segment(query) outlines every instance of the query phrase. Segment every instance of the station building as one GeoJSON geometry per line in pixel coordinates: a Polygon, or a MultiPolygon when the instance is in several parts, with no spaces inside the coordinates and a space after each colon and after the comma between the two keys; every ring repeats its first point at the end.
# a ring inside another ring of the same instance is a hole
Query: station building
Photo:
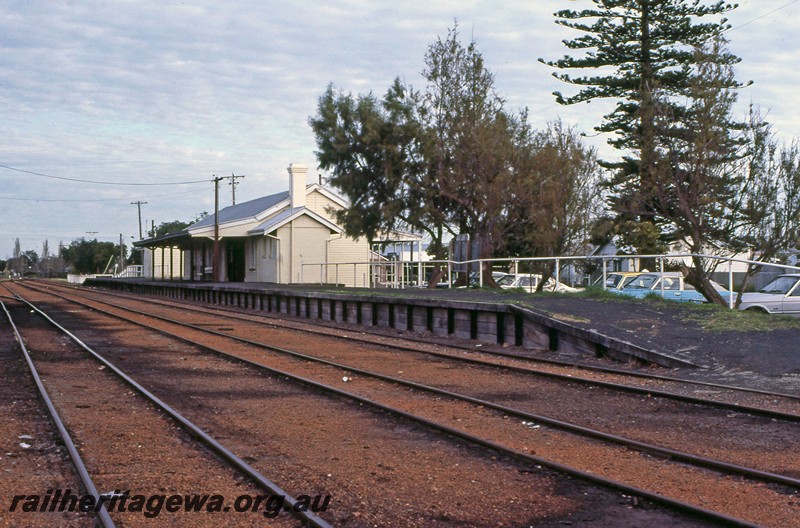
{"type": "MultiPolygon", "coordinates": [[[[284,284],[315,283],[336,283],[348,286],[369,286],[369,261],[372,256],[367,239],[348,238],[336,221],[334,212],[346,208],[348,203],[330,189],[318,183],[307,184],[307,165],[291,164],[288,168],[290,184],[288,190],[220,209],[217,216],[219,264],[218,280],[224,282],[264,282],[284,284]]],[[[213,281],[215,218],[212,214],[179,232],[133,243],[145,251],[143,277],[155,279],[199,281],[213,281]]]]}

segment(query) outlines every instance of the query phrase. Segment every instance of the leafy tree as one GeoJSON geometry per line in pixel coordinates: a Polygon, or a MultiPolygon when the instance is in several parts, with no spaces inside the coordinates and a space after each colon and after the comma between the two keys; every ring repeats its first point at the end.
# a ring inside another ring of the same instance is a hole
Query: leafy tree
{"type": "Polygon", "coordinates": [[[23,252],[23,256],[27,259],[29,265],[34,266],[39,262],[39,257],[36,251],[34,250],[25,250],[27,251],[23,252]]]}
{"type": "Polygon", "coordinates": [[[40,274],[46,277],[51,277],[61,275],[63,274],[65,266],[64,261],[57,255],[51,255],[49,248],[49,241],[45,238],[42,249],[42,256],[38,263],[38,269],[40,274]]]}
{"type": "MultiPolygon", "coordinates": [[[[382,239],[384,235],[398,229],[427,233],[431,240],[428,251],[435,259],[446,259],[444,239],[449,227],[446,223],[447,200],[439,193],[438,182],[428,163],[428,153],[432,145],[419,117],[419,95],[396,79],[381,101],[371,94],[356,96],[336,92],[331,85],[319,99],[317,116],[308,120],[317,138],[319,167],[332,173],[327,182],[342,191],[351,204],[349,208],[335,212],[337,219],[349,236],[358,237],[365,236],[370,242],[382,239]]],[[[442,273],[438,266],[428,283],[432,288],[438,282],[442,273]]]]}
{"type": "MultiPolygon", "coordinates": [[[[744,220],[740,232],[741,246],[751,250],[750,259],[767,262],[779,259],[786,250],[800,248],[800,143],[796,139],[788,145],[781,146],[775,138],[772,128],[763,118],[757,109],[751,107],[749,123],[747,130],[747,155],[744,159],[746,179],[741,190],[744,220]]],[[[750,279],[761,267],[757,265],[750,265],[741,284],[736,303],[738,305],[750,279]]]]}
{"type": "MultiPolygon", "coordinates": [[[[691,96],[693,79],[698,75],[696,49],[720,35],[728,26],[724,18],[718,21],[700,22],[705,17],[720,17],[737,6],[720,0],[707,4],[699,0],[593,0],[596,8],[581,11],[563,10],[556,13],[557,24],[581,31],[584,35],[564,43],[569,49],[586,52],[577,58],[568,56],[556,61],[540,61],[563,70],[597,70],[597,75],[574,76],[567,73],[553,73],[558,78],[581,88],[576,95],[566,97],[559,92],[554,94],[559,103],[568,105],[600,99],[616,99],[616,107],[595,130],[613,135],[608,142],[624,154],[620,161],[605,164],[615,170],[609,184],[612,191],[611,204],[621,217],[629,219],[643,218],[652,220],[655,216],[653,191],[660,174],[658,166],[661,160],[659,135],[672,134],[670,127],[656,127],[659,116],[667,115],[679,122],[685,120],[683,99],[691,96]]],[[[740,60],[730,53],[715,56],[720,66],[731,66],[740,60]]],[[[724,88],[735,88],[740,85],[732,77],[724,88]]]]}
{"type": "MultiPolygon", "coordinates": [[[[435,139],[431,160],[440,193],[453,205],[449,211],[450,224],[458,227],[459,231],[469,234],[479,249],[478,259],[494,258],[506,243],[505,239],[514,224],[509,217],[509,204],[520,201],[523,187],[517,184],[526,176],[522,167],[512,162],[531,146],[530,131],[525,114],[514,115],[504,110],[504,101],[494,90],[494,79],[474,41],[465,46],[460,42],[457,25],[449,31],[446,39],[437,39],[429,48],[425,58],[426,68],[421,72],[427,83],[422,114],[428,118],[425,125],[435,139]]],[[[484,264],[484,284],[494,285],[489,263],[484,264]]]]}
{"type": "MultiPolygon", "coordinates": [[[[531,246],[531,240],[512,235],[535,214],[541,230],[551,230],[555,215],[571,215],[581,207],[562,201],[583,195],[573,192],[584,183],[577,180],[587,175],[583,170],[563,171],[556,161],[558,154],[573,153],[577,136],[560,128],[549,135],[552,145],[531,130],[525,112],[513,114],[504,109],[504,101],[494,90],[494,79],[475,43],[461,44],[457,24],[444,39],[438,38],[428,49],[422,74],[427,83],[424,92],[417,92],[396,80],[381,101],[371,94],[356,97],[336,92],[330,85],[319,101],[317,115],[309,120],[317,139],[319,167],[333,172],[329,182],[341,190],[351,203],[350,208],[336,214],[350,236],[366,236],[371,240],[383,233],[404,225],[431,237],[434,258],[445,257],[444,235],[468,234],[481,250],[476,257],[490,258],[515,247],[531,246]],[[539,214],[545,199],[541,194],[541,180],[545,178],[551,196],[558,194],[561,203],[554,199],[547,216],[539,214]],[[541,169],[549,151],[561,148],[562,152],[549,154],[551,171],[541,169]]],[[[494,285],[488,264],[483,271],[485,284],[494,285]]],[[[573,237],[563,229],[555,240],[573,237]]],[[[579,155],[575,164],[592,165],[579,155]]],[[[435,273],[428,285],[439,282],[435,273]]]]}
{"type": "Polygon", "coordinates": [[[185,222],[178,220],[167,222],[163,222],[155,227],[154,235],[152,236],[157,237],[178,232],[192,224],[189,222],[185,222]]]}
{"type": "Polygon", "coordinates": [[[60,256],[67,265],[71,266],[73,272],[80,273],[100,273],[104,271],[109,262],[118,257],[120,253],[120,246],[110,242],[99,242],[95,240],[88,241],[84,238],[80,238],[72,241],[70,245],[60,249],[60,256]]]}
{"type": "MultiPolygon", "coordinates": [[[[534,134],[524,159],[514,162],[519,166],[526,167],[522,176],[516,184],[523,190],[519,200],[510,205],[511,232],[507,239],[509,253],[518,256],[552,256],[584,254],[591,235],[591,229],[602,211],[602,199],[599,185],[602,177],[594,149],[585,146],[576,130],[558,121],[548,125],[547,129],[534,134]]],[[[534,269],[543,274],[543,280],[539,282],[540,291],[555,269],[553,262],[543,262],[534,269]]]]}
{"type": "Polygon", "coordinates": [[[425,147],[418,119],[415,115],[415,93],[397,79],[381,101],[371,94],[356,96],[336,92],[331,85],[319,99],[317,116],[309,120],[316,137],[318,149],[317,154],[320,168],[331,171],[328,182],[343,191],[350,201],[351,207],[336,214],[349,236],[364,236],[371,241],[379,239],[381,234],[404,225],[421,230],[428,230],[430,223],[425,207],[427,202],[412,199],[411,193],[416,191],[416,183],[424,179],[426,168],[423,164],[421,152],[425,147]]]}

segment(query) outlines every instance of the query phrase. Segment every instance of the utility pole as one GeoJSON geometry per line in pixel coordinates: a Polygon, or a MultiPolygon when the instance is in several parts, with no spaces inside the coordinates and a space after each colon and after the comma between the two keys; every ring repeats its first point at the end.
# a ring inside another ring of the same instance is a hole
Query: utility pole
{"type": "Polygon", "coordinates": [[[220,265],[219,256],[219,183],[222,179],[226,179],[228,177],[217,177],[212,174],[214,183],[215,195],[214,224],[214,232],[213,255],[212,263],[213,267],[213,282],[219,282],[220,278],[219,271],[220,265]]]}
{"type": "Polygon", "coordinates": [[[137,205],[138,210],[139,232],[139,240],[143,240],[142,231],[142,226],[141,209],[141,205],[147,204],[147,202],[139,201],[135,201],[137,202],[131,202],[132,205],[137,205]]]}
{"type": "Polygon", "coordinates": [[[119,272],[121,275],[124,271],[125,267],[124,250],[123,239],[123,234],[120,234],[120,265],[119,272]]]}
{"type": "Polygon", "coordinates": [[[236,175],[232,172],[231,176],[225,178],[230,178],[230,180],[229,184],[232,188],[232,205],[236,205],[235,194],[235,189],[238,184],[238,182],[236,182],[236,179],[241,178],[243,179],[246,176],[242,175],[236,175]]]}
{"type": "Polygon", "coordinates": [[[215,199],[214,214],[214,238],[212,264],[213,266],[213,282],[220,282],[220,263],[219,240],[219,182],[224,179],[231,179],[233,205],[235,205],[235,187],[237,184],[236,179],[246,177],[243,175],[236,175],[232,173],[231,176],[219,177],[212,175],[214,184],[215,199]]]}

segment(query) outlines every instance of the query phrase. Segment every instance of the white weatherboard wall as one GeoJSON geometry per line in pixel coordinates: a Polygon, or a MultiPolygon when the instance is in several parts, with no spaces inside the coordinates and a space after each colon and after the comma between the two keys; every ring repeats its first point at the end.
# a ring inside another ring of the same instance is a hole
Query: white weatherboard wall
{"type": "Polygon", "coordinates": [[[325,260],[326,245],[331,236],[329,229],[307,216],[301,216],[279,229],[277,235],[281,240],[281,283],[289,284],[301,282],[301,262],[320,262],[325,260]]]}
{"type": "MultiPolygon", "coordinates": [[[[345,286],[369,287],[369,265],[365,264],[345,266],[339,266],[338,282],[336,271],[335,263],[356,262],[367,262],[370,258],[368,242],[364,238],[356,240],[342,235],[332,235],[327,245],[327,258],[316,260],[305,258],[305,262],[314,263],[325,262],[329,263],[327,273],[323,272],[322,282],[345,284],[345,286]]],[[[336,223],[335,215],[329,211],[341,209],[341,206],[316,188],[306,196],[306,207],[316,213],[336,223]]],[[[320,267],[306,266],[304,273],[304,282],[320,282],[320,267]]]]}
{"type": "Polygon", "coordinates": [[[278,258],[280,245],[280,241],[270,236],[255,236],[247,239],[245,246],[246,269],[245,282],[267,282],[278,283],[278,258]]]}
{"type": "Polygon", "coordinates": [[[177,280],[188,277],[186,274],[186,258],[189,256],[177,247],[158,249],[152,250],[147,248],[143,249],[143,276],[146,277],[160,279],[168,279],[173,278],[177,280]]]}

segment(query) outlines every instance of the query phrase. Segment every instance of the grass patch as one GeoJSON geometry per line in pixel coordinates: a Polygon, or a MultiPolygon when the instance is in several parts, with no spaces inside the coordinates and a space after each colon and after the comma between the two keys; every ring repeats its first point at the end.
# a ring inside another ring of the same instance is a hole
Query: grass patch
{"type": "Polygon", "coordinates": [[[551,313],[550,316],[554,319],[565,322],[578,323],[589,323],[592,321],[589,319],[584,317],[576,316],[571,314],[555,313],[551,313]]]}
{"type": "Polygon", "coordinates": [[[571,296],[575,296],[594,299],[619,301],[622,300],[631,299],[630,296],[614,293],[600,286],[593,285],[588,287],[585,289],[578,292],[569,294],[571,296]]]}
{"type": "Polygon", "coordinates": [[[800,329],[800,318],[789,316],[776,315],[750,311],[732,310],[725,307],[708,304],[694,305],[686,313],[686,319],[699,324],[705,330],[711,332],[743,332],[758,331],[762,332],[786,329],[800,329]]]}

